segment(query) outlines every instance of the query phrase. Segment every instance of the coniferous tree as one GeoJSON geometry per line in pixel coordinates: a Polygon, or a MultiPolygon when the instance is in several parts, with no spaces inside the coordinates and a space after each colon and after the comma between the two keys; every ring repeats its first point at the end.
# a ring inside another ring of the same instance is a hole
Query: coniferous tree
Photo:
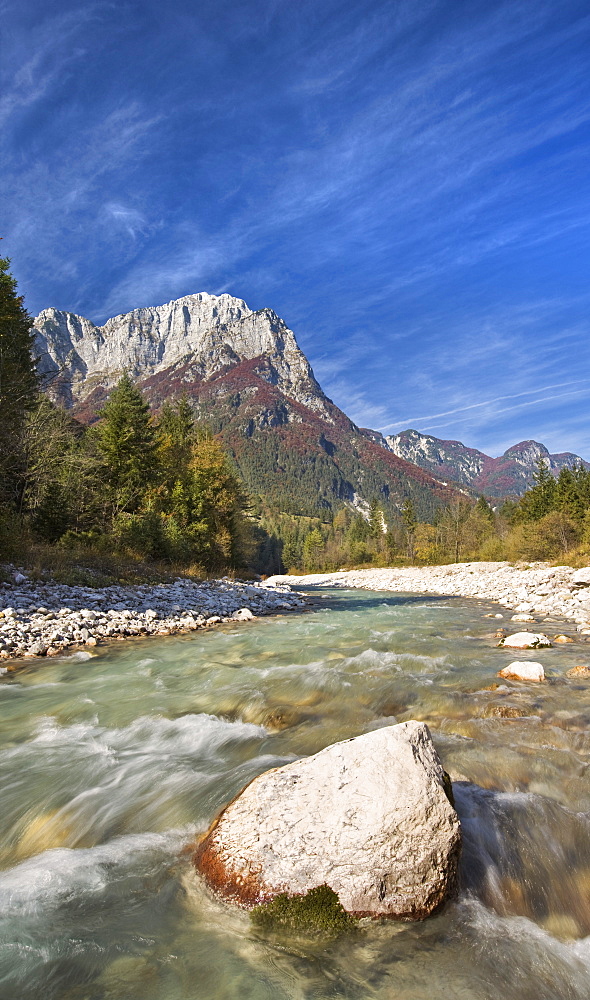
{"type": "Polygon", "coordinates": [[[149,407],[126,372],[119,381],[101,412],[102,420],[97,429],[97,445],[103,461],[109,504],[114,515],[121,512],[132,513],[138,510],[144,500],[147,488],[155,482],[157,475],[154,451],[156,447],[155,432],[151,421],[149,407]]]}
{"type": "Polygon", "coordinates": [[[402,520],[405,528],[406,538],[407,554],[409,558],[413,558],[414,554],[414,538],[417,522],[415,508],[412,500],[408,498],[404,503],[402,510],[402,520]]]}
{"type": "Polygon", "coordinates": [[[520,515],[523,520],[539,520],[554,509],[556,490],[556,480],[550,472],[544,459],[540,457],[537,462],[537,469],[533,476],[535,484],[521,499],[519,506],[520,515]]]}
{"type": "Polygon", "coordinates": [[[185,476],[191,457],[191,450],[195,436],[195,427],[193,413],[185,395],[173,404],[167,401],[162,406],[157,427],[158,453],[165,479],[169,486],[185,476]]]}
{"type": "Polygon", "coordinates": [[[22,296],[17,295],[15,280],[8,271],[10,259],[0,258],[0,477],[2,498],[20,510],[22,503],[23,481],[23,432],[27,413],[35,406],[39,387],[39,382],[33,355],[32,319],[25,309],[22,296]]]}
{"type": "Polygon", "coordinates": [[[480,495],[475,505],[475,511],[484,518],[493,523],[494,519],[494,513],[490,505],[484,495],[480,495]]]}

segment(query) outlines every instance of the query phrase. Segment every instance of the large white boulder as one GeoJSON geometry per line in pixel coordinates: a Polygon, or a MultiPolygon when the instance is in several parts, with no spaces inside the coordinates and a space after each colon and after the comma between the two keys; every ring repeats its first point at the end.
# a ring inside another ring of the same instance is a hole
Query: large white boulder
{"type": "Polygon", "coordinates": [[[576,585],[580,587],[586,586],[590,586],[590,567],[586,567],[579,569],[573,574],[572,578],[572,582],[576,585]]]}
{"type": "Polygon", "coordinates": [[[450,786],[426,725],[412,720],[329,746],[317,754],[260,775],[222,812],[195,852],[195,864],[213,890],[229,900],[247,907],[270,900],[279,893],[300,894],[326,882],[338,895],[346,911],[358,915],[421,919],[440,907],[455,885],[460,839],[460,822],[444,788],[450,786]]]}
{"type": "Polygon", "coordinates": [[[544,668],[540,663],[532,661],[515,661],[499,671],[498,676],[508,679],[513,679],[536,682],[542,682],[545,678],[544,668]]]}
{"type": "Polygon", "coordinates": [[[502,639],[498,645],[507,647],[524,649],[533,648],[551,647],[551,642],[546,635],[539,633],[534,633],[525,631],[513,634],[502,639]]]}

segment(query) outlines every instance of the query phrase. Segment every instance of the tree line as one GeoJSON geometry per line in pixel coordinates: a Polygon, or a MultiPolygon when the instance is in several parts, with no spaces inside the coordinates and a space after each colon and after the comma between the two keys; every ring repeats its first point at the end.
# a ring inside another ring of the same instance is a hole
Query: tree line
{"type": "Polygon", "coordinates": [[[295,571],[333,571],[342,567],[436,564],[483,560],[587,560],[590,548],[590,471],[582,465],[563,468],[556,479],[540,458],[534,477],[534,485],[518,500],[508,500],[494,509],[483,495],[478,498],[457,498],[427,522],[418,520],[412,500],[407,498],[398,514],[389,515],[375,498],[364,513],[342,508],[332,519],[278,519],[272,530],[281,540],[281,557],[284,564],[295,571]]]}

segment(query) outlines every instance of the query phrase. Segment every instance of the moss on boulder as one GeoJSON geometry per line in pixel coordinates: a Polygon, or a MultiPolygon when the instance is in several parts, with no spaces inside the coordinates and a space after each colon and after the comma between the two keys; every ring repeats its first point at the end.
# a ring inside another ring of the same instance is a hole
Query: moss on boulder
{"type": "Polygon", "coordinates": [[[285,931],[306,936],[319,936],[325,938],[334,938],[355,928],[358,921],[345,911],[336,892],[326,884],[314,887],[304,894],[290,895],[286,893],[280,893],[269,902],[255,907],[251,912],[252,922],[261,929],[273,931],[285,931]]]}

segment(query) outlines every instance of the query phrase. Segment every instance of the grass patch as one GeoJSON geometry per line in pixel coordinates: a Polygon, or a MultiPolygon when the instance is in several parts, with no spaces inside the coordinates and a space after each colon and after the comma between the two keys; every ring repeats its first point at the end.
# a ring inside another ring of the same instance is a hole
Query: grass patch
{"type": "Polygon", "coordinates": [[[319,937],[324,939],[333,939],[356,928],[358,921],[345,911],[336,892],[326,884],[313,888],[304,894],[292,895],[281,893],[268,903],[257,906],[251,912],[251,920],[256,927],[271,932],[286,932],[297,935],[319,937]]]}
{"type": "Polygon", "coordinates": [[[50,582],[71,586],[102,588],[111,585],[131,585],[168,583],[181,576],[200,582],[208,576],[199,565],[179,566],[113,553],[96,551],[85,546],[75,545],[65,548],[60,546],[33,542],[22,546],[14,563],[23,570],[31,581],[50,582]]]}

